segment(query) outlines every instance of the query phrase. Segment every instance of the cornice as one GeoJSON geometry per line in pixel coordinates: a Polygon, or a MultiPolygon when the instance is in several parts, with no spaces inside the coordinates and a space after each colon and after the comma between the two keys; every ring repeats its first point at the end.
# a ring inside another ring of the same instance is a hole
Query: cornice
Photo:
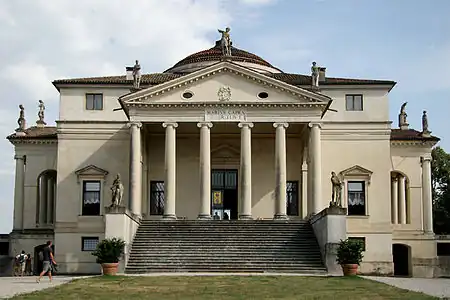
{"type": "Polygon", "coordinates": [[[124,103],[128,107],[135,107],[142,108],[140,107],[151,108],[213,108],[222,107],[245,108],[322,108],[328,104],[326,103],[264,103],[244,102],[236,103],[216,103],[194,102],[188,103],[124,103]]]}
{"type": "Polygon", "coordinates": [[[15,145],[30,144],[40,145],[57,144],[59,140],[55,139],[31,139],[33,138],[28,139],[24,138],[25,139],[10,139],[11,144],[15,145]]]}
{"type": "Polygon", "coordinates": [[[412,140],[391,140],[391,146],[396,147],[422,147],[420,148],[427,147],[432,148],[435,144],[436,146],[436,141],[432,141],[412,140]]]}

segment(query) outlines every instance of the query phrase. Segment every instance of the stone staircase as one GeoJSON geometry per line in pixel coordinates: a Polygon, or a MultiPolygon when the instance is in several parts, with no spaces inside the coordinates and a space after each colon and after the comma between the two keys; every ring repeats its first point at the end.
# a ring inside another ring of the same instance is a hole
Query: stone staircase
{"type": "Polygon", "coordinates": [[[244,221],[198,221],[194,220],[174,221],[159,221],[143,220],[135,235],[125,273],[138,274],[156,272],[284,272],[308,274],[326,274],[326,269],[322,261],[319,246],[310,224],[306,221],[280,221],[266,220],[244,221]]]}

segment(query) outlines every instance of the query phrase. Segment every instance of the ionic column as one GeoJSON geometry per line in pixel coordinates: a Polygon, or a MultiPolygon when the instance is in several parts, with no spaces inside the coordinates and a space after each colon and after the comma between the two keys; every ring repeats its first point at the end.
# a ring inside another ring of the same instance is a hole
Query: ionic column
{"type": "Polygon", "coordinates": [[[399,204],[399,221],[398,219],[399,224],[406,224],[406,200],[405,189],[406,185],[405,184],[405,180],[406,180],[404,176],[400,176],[399,180],[398,189],[398,194],[399,200],[398,198],[399,204]]]}
{"type": "Polygon", "coordinates": [[[52,224],[53,222],[53,214],[54,194],[54,179],[51,177],[47,177],[47,181],[46,179],[47,185],[47,195],[46,197],[47,201],[46,206],[47,204],[46,211],[46,223],[48,224],[52,224]]]}
{"type": "Polygon", "coordinates": [[[393,177],[391,183],[391,208],[392,210],[391,217],[392,224],[398,224],[398,177],[393,177]]]}
{"type": "Polygon", "coordinates": [[[307,190],[308,182],[308,171],[307,154],[308,152],[307,147],[304,147],[303,155],[302,172],[302,187],[301,185],[302,191],[302,196],[301,200],[302,206],[302,218],[306,218],[308,214],[308,188],[307,190]]]}
{"type": "Polygon", "coordinates": [[[25,158],[23,155],[15,155],[14,158],[16,161],[15,178],[14,201],[14,218],[13,225],[14,229],[23,229],[23,220],[24,198],[24,192],[25,170],[25,166],[24,162],[25,158]]]}
{"type": "Polygon", "coordinates": [[[423,214],[423,228],[426,233],[433,233],[433,226],[432,203],[432,195],[431,172],[431,154],[426,156],[422,157],[422,192],[423,214]]]}
{"type": "Polygon", "coordinates": [[[253,128],[253,123],[244,122],[237,125],[241,128],[241,140],[240,163],[240,195],[239,200],[240,206],[239,215],[239,219],[252,219],[252,196],[251,192],[252,186],[252,180],[251,175],[252,175],[251,152],[251,128],[253,128]]]}
{"type": "Polygon", "coordinates": [[[163,219],[176,219],[176,210],[175,212],[176,204],[176,129],[178,126],[178,124],[174,122],[164,123],[161,125],[166,128],[165,139],[165,174],[164,189],[165,199],[164,214],[163,219]]]}
{"type": "Polygon", "coordinates": [[[312,202],[311,200],[312,207],[310,211],[315,214],[320,212],[322,200],[321,172],[321,124],[317,123],[310,123],[307,125],[311,128],[310,132],[311,136],[311,144],[310,148],[311,157],[310,157],[312,168],[312,186],[312,202]]]}
{"type": "Polygon", "coordinates": [[[127,124],[130,127],[131,135],[130,167],[130,179],[129,190],[130,200],[129,206],[131,211],[137,215],[141,215],[142,197],[142,176],[141,159],[142,155],[141,150],[141,131],[142,123],[138,122],[131,122],[127,124]]]}
{"type": "Polygon", "coordinates": [[[210,219],[211,217],[210,213],[211,209],[211,162],[210,139],[210,129],[214,124],[207,122],[201,122],[196,125],[200,128],[200,202],[200,211],[198,217],[200,219],[210,219]]]}
{"type": "Polygon", "coordinates": [[[287,174],[286,159],[286,136],[285,132],[287,127],[288,127],[288,123],[275,123],[272,125],[276,128],[275,147],[275,168],[276,176],[275,199],[275,212],[274,219],[287,219],[286,210],[286,178],[287,174]]]}

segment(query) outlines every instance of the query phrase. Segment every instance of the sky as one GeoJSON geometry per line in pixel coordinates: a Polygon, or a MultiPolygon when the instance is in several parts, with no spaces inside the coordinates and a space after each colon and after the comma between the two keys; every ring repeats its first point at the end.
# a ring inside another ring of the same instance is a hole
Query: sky
{"type": "MultiPolygon", "coordinates": [[[[0,136],[6,137],[17,127],[18,105],[24,104],[28,124],[32,125],[37,120],[38,100],[42,99],[46,105],[46,121],[51,126],[58,117],[58,93],[51,83],[54,79],[124,74],[124,67],[133,65],[135,59],[139,59],[143,73],[162,72],[189,54],[212,47],[219,37],[217,29],[229,26],[234,46],[256,54],[286,72],[309,74],[312,60],[327,68],[327,76],[395,80],[397,84],[390,94],[390,112],[393,126],[397,126],[397,115],[402,103],[407,101],[408,120],[411,127],[420,130],[422,110],[427,110],[432,134],[441,137],[440,145],[450,152],[450,135],[448,119],[450,112],[450,0],[423,1],[419,0],[219,0],[60,0],[56,1],[40,0],[0,0],[0,112],[0,136]]],[[[5,139],[0,139],[0,233],[9,233],[12,228],[14,178],[15,163],[13,146],[5,139]]]]}

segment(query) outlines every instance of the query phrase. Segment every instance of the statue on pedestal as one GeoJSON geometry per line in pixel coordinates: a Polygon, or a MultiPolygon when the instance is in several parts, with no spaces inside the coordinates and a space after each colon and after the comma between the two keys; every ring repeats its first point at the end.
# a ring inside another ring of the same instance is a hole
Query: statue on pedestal
{"type": "Polygon", "coordinates": [[[115,179],[114,180],[111,188],[112,194],[111,208],[112,207],[120,206],[120,205],[122,201],[124,188],[122,182],[121,184],[120,174],[117,174],[115,179]]]}
{"type": "Polygon", "coordinates": [[[226,56],[231,56],[231,50],[232,42],[230,36],[230,28],[228,27],[224,30],[218,29],[219,33],[223,34],[222,35],[220,42],[221,48],[222,50],[222,54],[226,56]]]}
{"type": "Polygon", "coordinates": [[[407,102],[406,102],[402,104],[399,116],[398,115],[399,121],[399,128],[403,130],[407,130],[409,126],[408,122],[407,121],[407,117],[406,108],[407,102]]]}
{"type": "Polygon", "coordinates": [[[136,60],[135,64],[133,67],[132,76],[133,74],[133,87],[134,89],[138,89],[140,88],[141,76],[141,67],[138,60],[136,60]]]}
{"type": "Polygon", "coordinates": [[[44,122],[44,117],[45,107],[44,102],[41,100],[37,101],[39,102],[38,120],[36,122],[38,126],[45,126],[46,124],[45,120],[44,122]]]}
{"type": "Polygon", "coordinates": [[[320,67],[316,65],[316,62],[312,62],[311,72],[312,82],[312,86],[316,88],[320,87],[319,86],[319,79],[320,67]]]}
{"type": "Polygon", "coordinates": [[[427,115],[427,111],[424,110],[423,112],[422,119],[422,136],[427,137],[429,137],[431,133],[431,131],[429,129],[428,119],[427,115]]]}
{"type": "Polygon", "coordinates": [[[341,199],[342,183],[341,181],[335,173],[334,170],[331,174],[332,192],[332,199],[330,203],[330,206],[333,206],[342,207],[341,199]]]}
{"type": "Polygon", "coordinates": [[[24,107],[21,103],[19,106],[20,111],[18,120],[17,121],[19,127],[14,131],[18,132],[24,132],[26,128],[26,123],[24,109],[24,107]]]}

